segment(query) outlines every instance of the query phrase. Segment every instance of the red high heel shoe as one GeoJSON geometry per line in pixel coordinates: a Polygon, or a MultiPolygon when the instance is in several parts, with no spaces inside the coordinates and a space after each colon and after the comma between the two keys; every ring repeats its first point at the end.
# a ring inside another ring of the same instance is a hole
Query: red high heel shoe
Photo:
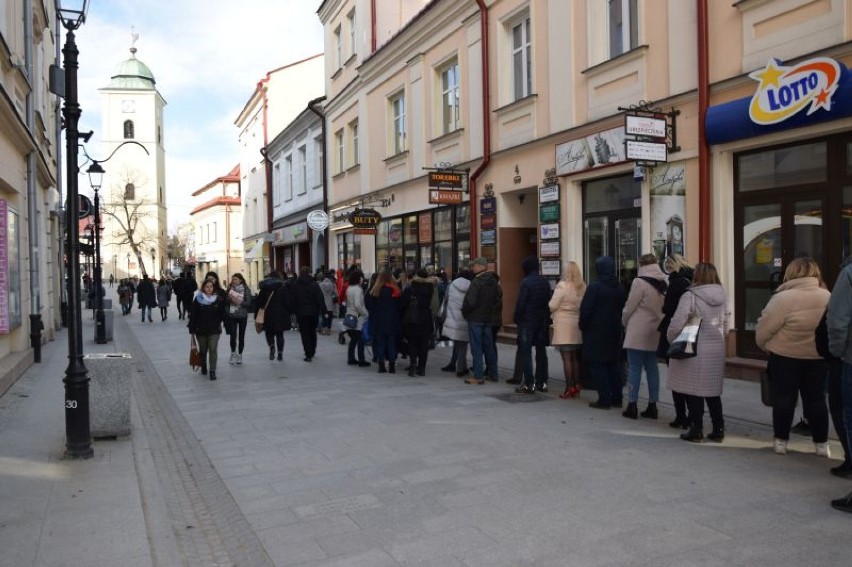
{"type": "Polygon", "coordinates": [[[575,385],[567,388],[565,392],[559,396],[562,399],[567,399],[575,397],[579,395],[581,388],[579,385],[575,385]]]}

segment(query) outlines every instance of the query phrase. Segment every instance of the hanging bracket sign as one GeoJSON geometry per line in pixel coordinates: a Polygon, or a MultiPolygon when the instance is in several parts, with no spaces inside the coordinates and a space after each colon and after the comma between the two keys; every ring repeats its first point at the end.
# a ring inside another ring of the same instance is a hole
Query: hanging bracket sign
{"type": "Polygon", "coordinates": [[[349,216],[349,221],[354,228],[355,234],[372,235],[376,234],[377,228],[382,219],[381,213],[373,209],[357,208],[352,211],[349,216]]]}

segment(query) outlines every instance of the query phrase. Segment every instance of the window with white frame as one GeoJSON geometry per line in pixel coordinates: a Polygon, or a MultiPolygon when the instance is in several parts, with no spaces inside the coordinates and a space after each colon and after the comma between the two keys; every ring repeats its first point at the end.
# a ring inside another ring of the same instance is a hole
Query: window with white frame
{"type": "Polygon", "coordinates": [[[637,0],[608,0],[608,28],[610,59],[638,47],[638,17],[637,0]]]}
{"type": "Polygon", "coordinates": [[[217,242],[217,232],[218,234],[217,226],[217,222],[214,221],[213,223],[212,238],[212,242],[217,242]]]}
{"type": "Polygon", "coordinates": [[[391,148],[392,156],[406,151],[406,120],[405,97],[404,92],[400,92],[390,98],[391,136],[391,148]]]}
{"type": "Polygon", "coordinates": [[[307,190],[307,150],[305,145],[298,147],[298,155],[300,171],[300,177],[298,185],[298,194],[305,194],[307,190]]]}
{"type": "Polygon", "coordinates": [[[343,63],[342,50],[342,39],[341,35],[342,31],[340,25],[338,25],[333,32],[334,38],[335,68],[341,68],[343,63]]]}
{"type": "Polygon", "coordinates": [[[314,161],[316,174],[315,176],[318,181],[317,185],[314,187],[321,187],[324,180],[323,178],[322,180],[323,172],[324,150],[322,137],[318,137],[314,139],[314,161]]]}
{"type": "Polygon", "coordinates": [[[514,101],[530,95],[532,91],[531,31],[530,19],[528,15],[511,26],[512,68],[514,101]]]}
{"type": "Polygon", "coordinates": [[[273,205],[278,205],[281,201],[281,178],[280,163],[276,163],[273,170],[273,205]]]}
{"type": "Polygon", "coordinates": [[[335,133],[334,137],[335,147],[334,145],[335,153],[335,173],[339,173],[343,172],[345,168],[344,156],[344,133],[342,128],[335,133]]]}
{"type": "Polygon", "coordinates": [[[292,200],[293,196],[293,160],[291,155],[288,155],[285,159],[285,177],[286,175],[284,190],[284,200],[288,201],[292,200]]]}
{"type": "Polygon", "coordinates": [[[460,126],[459,99],[459,65],[456,59],[449,64],[443,67],[440,72],[441,100],[441,133],[444,134],[457,130],[460,126]]]}
{"type": "Polygon", "coordinates": [[[357,118],[351,122],[349,126],[351,135],[352,155],[352,165],[357,165],[360,163],[359,148],[359,122],[357,118]]]}
{"type": "Polygon", "coordinates": [[[356,39],[355,14],[355,8],[347,16],[347,20],[349,35],[350,52],[349,55],[354,56],[357,50],[356,39]]]}

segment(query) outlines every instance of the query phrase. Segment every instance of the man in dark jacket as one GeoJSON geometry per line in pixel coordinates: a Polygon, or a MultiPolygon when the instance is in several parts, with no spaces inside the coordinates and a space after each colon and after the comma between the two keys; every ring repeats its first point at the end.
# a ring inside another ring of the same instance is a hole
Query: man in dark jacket
{"type": "Polygon", "coordinates": [[[148,322],[152,322],[152,308],[157,305],[156,294],[155,289],[152,282],[147,274],[144,274],[142,280],[139,284],[137,291],[137,296],[143,324],[145,321],[145,315],[147,310],[148,318],[148,322]]]}
{"type": "Polygon", "coordinates": [[[582,358],[584,363],[588,363],[598,392],[598,400],[589,404],[592,408],[609,410],[611,406],[622,407],[622,387],[621,358],[622,328],[621,317],[626,298],[624,290],[615,276],[615,262],[610,256],[596,258],[597,279],[589,285],[581,302],[580,309],[579,324],[583,337],[582,358]]]}
{"type": "Polygon", "coordinates": [[[192,302],[194,294],[198,287],[194,277],[189,277],[188,273],[179,289],[180,290],[176,292],[178,304],[183,304],[183,313],[180,319],[185,319],[189,308],[192,302]]]}
{"type": "Polygon", "coordinates": [[[523,261],[522,268],[525,275],[521,282],[514,313],[514,320],[518,329],[518,346],[524,377],[523,384],[517,388],[515,392],[531,394],[537,390],[547,392],[548,370],[548,361],[546,349],[548,338],[548,324],[550,313],[548,303],[551,296],[550,286],[546,279],[539,274],[537,257],[530,256],[523,261]],[[536,354],[535,374],[533,374],[532,353],[532,346],[535,346],[536,354]]]}
{"type": "Polygon", "coordinates": [[[468,384],[484,384],[484,376],[483,355],[490,371],[488,379],[494,382],[498,381],[497,370],[497,356],[491,328],[494,317],[494,308],[498,301],[499,289],[497,280],[494,274],[487,270],[488,261],[484,258],[480,257],[473,261],[472,269],[475,275],[467,292],[462,307],[462,314],[468,322],[468,331],[473,364],[474,377],[464,381],[468,384]]]}
{"type": "Polygon", "coordinates": [[[289,287],[292,293],[292,300],[305,355],[304,361],[309,362],[315,357],[317,343],[317,332],[319,317],[325,310],[325,303],[322,291],[315,278],[311,275],[309,267],[303,266],[297,279],[289,287]]]}

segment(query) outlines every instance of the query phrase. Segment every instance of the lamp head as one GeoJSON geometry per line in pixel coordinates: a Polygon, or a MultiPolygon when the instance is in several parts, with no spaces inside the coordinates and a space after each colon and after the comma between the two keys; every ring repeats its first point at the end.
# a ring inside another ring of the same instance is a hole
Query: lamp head
{"type": "Polygon", "coordinates": [[[57,0],[57,5],[56,10],[61,20],[64,27],[68,30],[76,30],[85,22],[90,0],[57,0]]]}
{"type": "Polygon", "coordinates": [[[100,189],[102,185],[103,177],[105,171],[98,161],[93,161],[93,163],[88,167],[87,171],[91,187],[96,191],[100,189]]]}

